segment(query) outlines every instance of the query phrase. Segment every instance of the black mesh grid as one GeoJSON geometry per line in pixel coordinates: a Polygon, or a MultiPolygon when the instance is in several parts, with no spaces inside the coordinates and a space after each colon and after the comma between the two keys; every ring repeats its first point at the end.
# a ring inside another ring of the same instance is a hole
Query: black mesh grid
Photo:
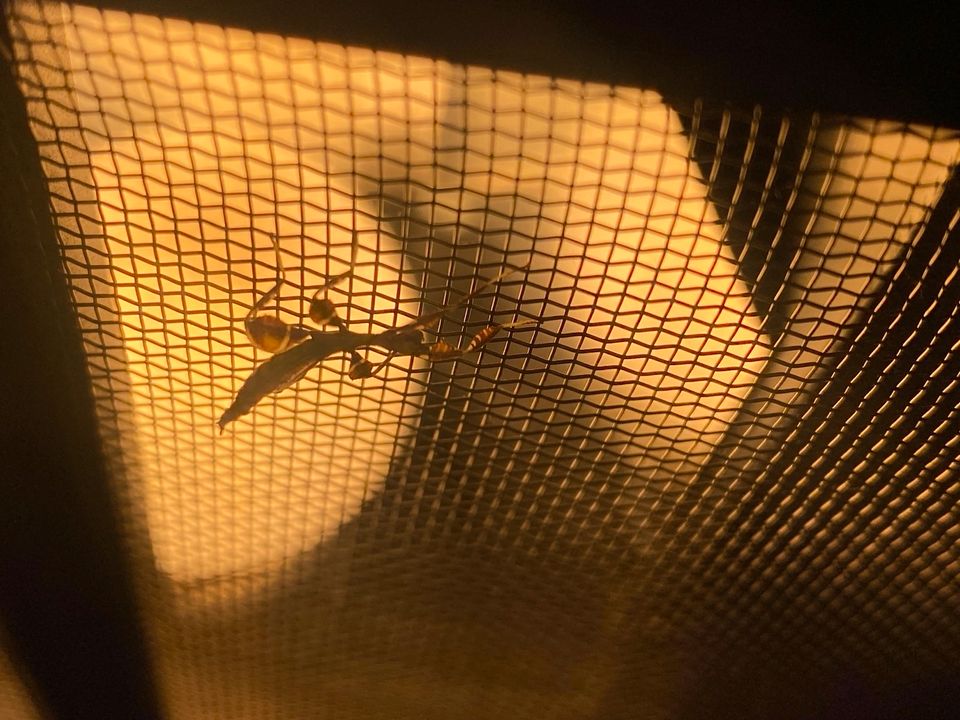
{"type": "Polygon", "coordinates": [[[89,365],[161,698],[170,717],[801,717],[834,716],[850,701],[868,712],[955,676],[959,656],[957,428],[957,132],[887,122],[671,104],[655,93],[518,74],[203,25],[68,6],[17,4],[9,21],[89,365]],[[495,319],[540,321],[456,363],[393,362],[383,379],[349,382],[344,362],[331,360],[217,437],[215,420],[263,354],[248,347],[240,319],[274,278],[273,232],[289,271],[278,313],[293,322],[323,279],[352,267],[353,278],[329,292],[352,327],[386,329],[450,302],[509,266],[530,265],[442,322],[440,333],[453,340],[495,319]]]}

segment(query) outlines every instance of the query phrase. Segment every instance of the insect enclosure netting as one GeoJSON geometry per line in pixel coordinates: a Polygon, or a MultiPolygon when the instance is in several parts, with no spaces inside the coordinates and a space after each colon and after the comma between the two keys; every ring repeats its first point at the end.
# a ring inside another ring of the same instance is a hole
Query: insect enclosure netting
{"type": "Polygon", "coordinates": [[[955,244],[957,133],[918,125],[673,104],[654,91],[579,82],[75,5],[15,3],[9,18],[18,74],[47,183],[66,276],[82,330],[99,421],[160,699],[171,717],[632,717],[675,717],[694,712],[686,692],[722,697],[725,683],[760,676],[786,706],[797,671],[826,693],[842,669],[854,666],[871,688],[907,672],[898,648],[912,647],[909,673],[935,672],[960,646],[955,626],[956,536],[955,244]],[[373,379],[351,381],[345,358],[331,358],[218,435],[216,421],[264,355],[244,337],[242,318],[276,279],[275,237],[287,273],[275,310],[288,323],[302,320],[311,294],[334,274],[352,273],[327,293],[351,329],[375,333],[449,304],[510,266],[524,268],[442,320],[436,332],[456,346],[489,322],[536,321],[455,362],[395,358],[373,379]]]}

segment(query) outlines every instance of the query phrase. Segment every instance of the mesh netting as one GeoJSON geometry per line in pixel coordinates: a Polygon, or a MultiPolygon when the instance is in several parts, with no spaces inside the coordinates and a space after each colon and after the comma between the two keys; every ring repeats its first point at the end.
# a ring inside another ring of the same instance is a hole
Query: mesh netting
{"type": "Polygon", "coordinates": [[[562,718],[702,717],[705,707],[756,716],[808,716],[852,695],[870,699],[959,669],[957,366],[958,317],[958,133],[926,127],[670,103],[656,92],[581,83],[77,6],[22,3],[10,16],[20,78],[47,179],[66,273],[74,298],[161,696],[171,717],[562,718]],[[393,358],[377,377],[353,382],[345,358],[331,358],[217,435],[217,419],[265,353],[249,346],[242,319],[277,277],[276,235],[287,281],[269,312],[300,323],[312,294],[332,275],[353,273],[327,292],[352,331],[379,332],[445,306],[509,267],[523,267],[441,321],[436,333],[456,345],[490,322],[534,321],[453,362],[393,358]]]}

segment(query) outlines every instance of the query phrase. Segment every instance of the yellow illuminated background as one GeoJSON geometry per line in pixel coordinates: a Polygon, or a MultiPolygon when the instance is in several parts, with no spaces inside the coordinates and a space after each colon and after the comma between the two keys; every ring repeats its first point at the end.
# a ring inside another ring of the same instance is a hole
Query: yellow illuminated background
{"type": "MultiPolygon", "coordinates": [[[[242,31],[52,4],[43,11],[66,14],[58,44],[50,49],[65,75],[89,167],[94,230],[85,227],[83,245],[95,244],[115,310],[129,384],[131,436],[124,439],[158,566],[178,579],[192,580],[268,569],[330,537],[375,493],[417,419],[418,374],[395,362],[383,380],[351,383],[341,363],[330,362],[217,437],[215,421],[259,358],[242,336],[242,316],[275,277],[269,234],[276,233],[291,273],[282,316],[293,322],[305,312],[301,297],[356,258],[354,281],[331,292],[352,325],[386,327],[419,312],[418,268],[403,259],[404,242],[377,220],[376,186],[405,182],[407,198],[439,237],[464,229],[540,282],[525,287],[503,311],[541,319],[541,332],[566,338],[548,353],[529,352],[529,366],[562,368],[570,378],[548,404],[602,432],[609,452],[630,459],[646,482],[662,483],[705,456],[737,411],[767,360],[767,343],[698,171],[691,162],[678,116],[653,92],[584,85],[242,31]]],[[[523,353],[534,338],[528,332],[494,348],[523,353]]],[[[503,422],[522,426],[539,408],[513,408],[503,422]]],[[[468,256],[496,271],[480,250],[468,256]]]]}
{"type": "MultiPolygon", "coordinates": [[[[199,587],[197,608],[236,598],[238,577],[267,590],[305,555],[330,542],[381,494],[392,473],[411,473],[408,457],[433,372],[449,373],[451,391],[479,398],[492,410],[480,420],[482,431],[500,440],[492,458],[485,446],[461,448],[465,464],[487,469],[490,508],[528,514],[531,534],[549,520],[565,525],[570,496],[639,544],[656,532],[666,498],[688,487],[746,403],[769,414],[800,397],[807,382],[913,236],[959,155],[956,138],[929,129],[868,121],[847,122],[809,151],[832,159],[817,180],[806,249],[791,260],[792,282],[806,290],[781,300],[788,309],[786,332],[768,336],[697,166],[678,113],[655,92],[553,79],[273,35],[55,3],[18,3],[13,27],[23,87],[47,174],[67,272],[85,335],[104,436],[129,525],[143,530],[156,571],[185,587],[199,587]],[[218,435],[215,421],[264,354],[247,345],[241,319],[274,279],[273,234],[289,271],[278,311],[290,323],[305,315],[305,299],[329,276],[353,267],[353,277],[329,292],[353,330],[385,329],[434,309],[511,264],[529,267],[443,322],[440,330],[450,341],[492,320],[538,319],[538,328],[492,342],[482,353],[435,371],[422,361],[396,360],[379,378],[350,382],[343,359],[329,361],[218,435]],[[522,508],[494,476],[522,456],[521,481],[564,490],[522,508]]],[[[487,540],[496,546],[499,529],[477,518],[487,540]]]]}

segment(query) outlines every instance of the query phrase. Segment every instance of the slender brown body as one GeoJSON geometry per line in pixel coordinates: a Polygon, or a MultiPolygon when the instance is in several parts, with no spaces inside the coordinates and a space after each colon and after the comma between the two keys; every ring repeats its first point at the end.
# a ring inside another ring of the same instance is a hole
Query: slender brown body
{"type": "MultiPolygon", "coordinates": [[[[435,345],[425,343],[418,327],[387,330],[377,334],[358,334],[345,329],[335,332],[310,332],[308,338],[283,352],[275,355],[260,365],[244,383],[230,407],[225,411],[218,422],[221,432],[227,424],[250,411],[262,399],[269,394],[278,392],[299,380],[307,371],[327,358],[340,353],[351,354],[363,347],[379,347],[395,355],[418,356],[432,356],[435,345]]],[[[366,377],[362,374],[355,377],[366,377]]]]}
{"type": "Polygon", "coordinates": [[[251,411],[256,404],[267,395],[278,392],[299,380],[307,371],[327,358],[339,353],[350,353],[361,347],[376,344],[377,335],[359,334],[348,331],[310,333],[309,338],[282,353],[275,355],[257,367],[244,383],[230,407],[224,412],[218,422],[221,432],[230,422],[251,411]]]}
{"type": "Polygon", "coordinates": [[[355,380],[372,376],[394,356],[419,356],[434,361],[451,360],[478,349],[500,331],[535,324],[530,321],[496,324],[485,327],[462,349],[453,347],[442,340],[432,343],[425,342],[422,331],[436,326],[442,316],[476,296],[484,289],[517,269],[510,269],[485,282],[453,304],[423,315],[407,325],[374,334],[352,333],[337,315],[332,303],[319,295],[326,287],[347,277],[349,272],[335,277],[316,293],[311,301],[310,319],[317,324],[332,324],[338,329],[333,332],[312,331],[300,325],[289,325],[275,316],[261,314],[267,303],[277,295],[283,280],[283,267],[276,239],[278,275],[275,285],[252,307],[245,320],[245,331],[252,343],[262,350],[276,354],[258,367],[244,383],[233,402],[217,422],[221,433],[228,424],[250,411],[267,395],[278,392],[298,381],[310,369],[332,355],[342,353],[350,355],[350,378],[355,380]],[[357,350],[369,347],[377,347],[387,352],[387,359],[376,366],[361,357],[357,350]]]}

